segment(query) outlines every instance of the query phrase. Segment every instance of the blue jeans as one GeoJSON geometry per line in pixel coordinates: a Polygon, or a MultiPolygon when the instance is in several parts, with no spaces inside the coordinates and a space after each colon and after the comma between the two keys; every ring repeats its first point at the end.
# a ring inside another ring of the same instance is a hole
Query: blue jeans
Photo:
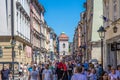
{"type": "Polygon", "coordinates": [[[71,77],[69,74],[68,79],[69,80],[71,80],[72,75],[71,77]]]}

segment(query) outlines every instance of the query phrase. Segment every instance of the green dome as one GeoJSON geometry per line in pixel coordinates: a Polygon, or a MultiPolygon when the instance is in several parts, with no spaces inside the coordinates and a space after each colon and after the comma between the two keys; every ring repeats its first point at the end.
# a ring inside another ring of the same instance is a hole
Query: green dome
{"type": "Polygon", "coordinates": [[[65,34],[65,32],[62,32],[62,34],[65,34]]]}

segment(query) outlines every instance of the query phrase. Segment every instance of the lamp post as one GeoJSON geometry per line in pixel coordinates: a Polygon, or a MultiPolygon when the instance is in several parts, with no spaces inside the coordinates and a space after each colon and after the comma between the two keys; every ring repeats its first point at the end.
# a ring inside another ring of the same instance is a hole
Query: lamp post
{"type": "Polygon", "coordinates": [[[14,31],[14,3],[13,5],[14,1],[15,0],[11,0],[11,31],[12,43],[11,41],[12,49],[12,65],[13,69],[12,67],[13,72],[13,76],[12,74],[13,80],[14,80],[14,63],[15,51],[14,50],[15,44],[14,31]]]}
{"type": "Polygon", "coordinates": [[[104,40],[106,30],[105,30],[103,26],[99,27],[99,30],[97,31],[99,34],[100,39],[101,37],[101,62],[103,68],[103,38],[104,40]]]}
{"type": "Polygon", "coordinates": [[[113,32],[116,33],[117,33],[117,29],[118,29],[115,25],[113,28],[113,32]]]}

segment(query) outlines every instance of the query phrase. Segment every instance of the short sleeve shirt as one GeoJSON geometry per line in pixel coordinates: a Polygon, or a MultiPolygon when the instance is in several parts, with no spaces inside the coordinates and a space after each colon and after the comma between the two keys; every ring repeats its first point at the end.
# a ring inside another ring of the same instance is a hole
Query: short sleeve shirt
{"type": "Polygon", "coordinates": [[[109,76],[110,76],[110,80],[114,80],[118,78],[118,76],[119,75],[115,74],[110,73],[109,76]]]}
{"type": "Polygon", "coordinates": [[[39,80],[37,79],[38,77],[38,71],[31,71],[30,73],[31,79],[29,80],[39,80]]]}
{"type": "Polygon", "coordinates": [[[52,72],[49,68],[48,70],[47,69],[43,70],[43,73],[41,74],[44,74],[44,80],[53,80],[51,78],[52,72]]]}
{"type": "Polygon", "coordinates": [[[77,73],[73,75],[71,79],[72,80],[87,80],[87,77],[86,76],[82,74],[77,73]]]}
{"type": "Polygon", "coordinates": [[[1,73],[2,77],[1,75],[2,79],[8,79],[9,78],[10,70],[6,69],[8,70],[2,70],[1,73]]]}
{"type": "Polygon", "coordinates": [[[116,71],[116,73],[120,79],[120,71],[116,71]]]}

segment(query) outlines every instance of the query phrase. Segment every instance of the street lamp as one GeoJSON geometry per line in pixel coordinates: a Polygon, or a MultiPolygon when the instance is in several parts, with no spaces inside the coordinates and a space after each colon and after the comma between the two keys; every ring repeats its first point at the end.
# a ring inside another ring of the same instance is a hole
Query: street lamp
{"type": "Polygon", "coordinates": [[[103,38],[104,40],[106,30],[105,30],[103,26],[99,27],[99,30],[97,31],[99,34],[100,39],[101,37],[101,62],[103,68],[103,38]]]}
{"type": "Polygon", "coordinates": [[[117,33],[117,29],[118,29],[115,25],[113,28],[113,32],[116,33],[117,33]]]}
{"type": "Polygon", "coordinates": [[[13,72],[13,76],[12,74],[13,80],[14,80],[14,59],[15,53],[14,49],[15,45],[14,47],[15,43],[13,42],[15,42],[14,33],[14,0],[11,0],[11,32],[12,42],[11,41],[12,48],[12,64],[13,70],[12,68],[13,72]]]}

